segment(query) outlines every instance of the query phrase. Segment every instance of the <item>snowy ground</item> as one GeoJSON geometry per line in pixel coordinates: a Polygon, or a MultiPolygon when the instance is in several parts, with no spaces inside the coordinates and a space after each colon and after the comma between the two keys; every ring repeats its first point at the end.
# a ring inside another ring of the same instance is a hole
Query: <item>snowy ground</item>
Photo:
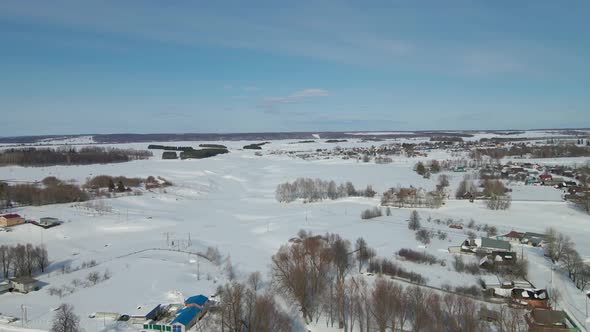
{"type": "MultiPolygon", "coordinates": [[[[360,211],[379,204],[379,199],[353,198],[309,204],[298,202],[287,204],[277,202],[273,196],[277,184],[301,177],[316,177],[340,182],[351,181],[359,189],[371,184],[378,193],[396,185],[434,188],[437,178],[423,179],[411,169],[419,159],[395,158],[392,164],[359,163],[353,160],[329,160],[307,161],[280,155],[268,155],[267,151],[286,149],[311,150],[336,146],[328,143],[291,144],[287,141],[277,141],[265,146],[261,157],[254,155],[255,151],[239,149],[250,142],[220,142],[230,147],[231,153],[201,160],[160,160],[160,153],[156,149],[153,159],[119,164],[30,168],[0,167],[0,179],[35,181],[51,176],[83,182],[89,177],[102,174],[146,177],[150,175],[161,176],[174,183],[173,187],[137,195],[103,200],[114,212],[101,215],[75,204],[23,208],[14,211],[34,220],[48,215],[66,221],[61,226],[46,230],[30,225],[15,227],[13,232],[0,232],[0,244],[11,244],[26,242],[46,244],[52,261],[51,273],[39,277],[46,285],[42,290],[25,295],[13,294],[0,295],[0,310],[2,314],[20,317],[22,303],[28,307],[30,328],[47,329],[53,314],[51,310],[64,302],[73,304],[87,331],[101,330],[109,323],[88,318],[89,313],[104,311],[129,313],[141,305],[181,302],[183,296],[214,293],[215,288],[225,280],[219,267],[200,260],[201,278],[197,280],[195,258],[183,253],[152,250],[131,254],[144,249],[162,248],[204,251],[207,246],[215,246],[237,266],[238,277],[246,277],[251,271],[262,271],[267,280],[271,255],[302,228],[317,233],[334,232],[352,241],[361,236],[383,257],[390,257],[402,247],[423,250],[449,262],[454,258],[447,252],[448,246],[460,244],[466,237],[463,230],[454,230],[427,220],[452,218],[466,223],[473,219],[480,224],[495,225],[501,234],[511,230],[541,232],[550,225],[573,238],[581,255],[590,259],[590,217],[563,202],[559,190],[544,187],[513,185],[513,206],[507,211],[490,211],[480,202],[449,200],[440,210],[419,209],[424,227],[446,231],[450,237],[444,241],[436,239],[426,248],[420,247],[406,225],[411,209],[392,209],[392,215],[365,221],[360,219],[360,211]],[[47,294],[48,287],[69,284],[76,278],[83,279],[92,269],[101,272],[108,268],[113,278],[89,288],[83,288],[61,299],[47,294]],[[76,266],[93,258],[100,264],[91,269],[62,274],[60,269],[64,262],[76,266]]],[[[476,283],[476,277],[454,272],[450,264],[429,266],[403,262],[404,266],[427,277],[429,286],[440,286],[444,284],[469,286],[476,283]]],[[[550,281],[549,263],[533,249],[524,252],[530,258],[535,286],[542,287],[550,281]]],[[[572,308],[568,310],[580,320],[584,321],[584,297],[575,291],[565,278],[556,280],[564,289],[572,308]]],[[[453,191],[465,173],[448,173],[453,191]]],[[[451,158],[445,152],[434,151],[426,160],[451,158]]],[[[361,143],[350,141],[341,146],[378,145],[382,142],[361,143]]],[[[197,145],[204,142],[174,142],[174,145],[197,145]]],[[[148,143],[121,145],[145,149],[148,143]]]]}

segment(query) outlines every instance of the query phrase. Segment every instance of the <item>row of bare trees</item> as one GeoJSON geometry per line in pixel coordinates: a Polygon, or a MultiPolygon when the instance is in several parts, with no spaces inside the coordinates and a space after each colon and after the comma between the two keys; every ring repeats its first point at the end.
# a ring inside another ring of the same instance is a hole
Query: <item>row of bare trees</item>
{"type": "Polygon", "coordinates": [[[374,197],[376,193],[369,184],[364,190],[357,190],[351,182],[342,183],[338,185],[333,181],[326,181],[319,179],[303,178],[299,178],[291,183],[287,182],[278,185],[275,194],[277,201],[282,202],[291,202],[297,199],[303,199],[308,202],[320,201],[326,199],[334,200],[339,198],[363,196],[364,197],[374,197]]]}
{"type": "Polygon", "coordinates": [[[4,245],[0,245],[0,264],[3,279],[7,279],[12,277],[31,276],[39,272],[45,272],[49,264],[48,252],[44,245],[33,246],[32,244],[29,243],[25,244],[18,244],[14,246],[4,245]]]}
{"type": "Polygon", "coordinates": [[[575,248],[575,244],[570,237],[559,232],[552,228],[546,229],[545,246],[546,255],[550,257],[552,261],[560,265],[567,272],[569,277],[578,289],[585,290],[590,284],[590,267],[579,254],[575,248]]]}
{"type": "Polygon", "coordinates": [[[48,187],[43,187],[33,184],[25,184],[9,185],[0,183],[0,199],[9,207],[12,203],[16,203],[20,205],[32,205],[37,206],[49,204],[54,204],[76,202],[88,200],[89,197],[87,193],[74,184],[61,183],[57,185],[48,187]]]}

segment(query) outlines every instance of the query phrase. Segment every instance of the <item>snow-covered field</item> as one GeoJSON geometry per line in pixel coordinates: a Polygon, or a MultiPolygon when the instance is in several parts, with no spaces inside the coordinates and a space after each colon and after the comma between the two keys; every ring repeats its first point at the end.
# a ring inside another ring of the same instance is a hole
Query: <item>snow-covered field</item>
{"type": "MultiPolygon", "coordinates": [[[[310,151],[336,146],[328,143],[292,144],[288,141],[275,141],[263,148],[263,156],[256,156],[255,151],[239,149],[248,142],[215,142],[227,145],[232,153],[201,160],[161,160],[158,150],[150,160],[104,165],[43,167],[36,168],[0,167],[0,180],[37,181],[50,176],[83,183],[87,178],[101,174],[136,177],[161,176],[173,183],[172,187],[143,194],[102,200],[113,211],[101,214],[77,204],[67,204],[20,208],[13,211],[32,219],[49,216],[66,221],[63,225],[46,230],[32,225],[17,226],[12,232],[0,232],[0,244],[33,243],[46,245],[52,262],[50,273],[39,276],[45,288],[25,295],[7,293],[0,296],[0,314],[21,317],[21,304],[27,307],[29,328],[48,329],[53,315],[52,309],[65,302],[74,306],[88,332],[112,327],[107,320],[87,318],[93,312],[133,313],[138,306],[182,302],[182,298],[198,294],[212,295],[225,278],[220,267],[201,259],[199,263],[200,275],[198,279],[196,258],[186,253],[151,249],[181,249],[185,251],[205,251],[208,246],[217,247],[223,255],[230,256],[240,279],[252,272],[260,270],[268,281],[271,255],[302,228],[318,234],[333,232],[352,241],[361,236],[383,257],[391,258],[400,248],[421,249],[451,263],[447,247],[458,245],[466,238],[464,230],[456,230],[426,220],[450,218],[497,226],[501,235],[511,230],[543,232],[549,225],[572,237],[581,255],[590,259],[590,216],[562,202],[560,190],[545,187],[513,185],[513,204],[508,211],[490,211],[480,202],[450,200],[440,209],[419,209],[423,226],[448,233],[448,240],[435,239],[427,248],[420,247],[406,224],[411,209],[392,209],[392,215],[365,221],[360,218],[362,210],[379,205],[379,198],[351,198],[307,204],[301,202],[279,203],[274,199],[276,185],[302,177],[318,178],[340,182],[350,181],[359,189],[371,184],[378,193],[397,185],[423,187],[430,190],[436,185],[436,176],[425,180],[411,169],[418,160],[398,157],[390,164],[359,163],[355,160],[327,160],[307,161],[286,156],[267,154],[272,150],[310,151]],[[92,287],[82,288],[62,298],[49,295],[47,288],[72,283],[73,278],[83,279],[91,270],[103,273],[107,268],[112,274],[111,278],[92,287]],[[60,271],[64,263],[75,267],[93,258],[98,266],[65,274],[60,271]]],[[[427,276],[429,285],[474,285],[477,277],[455,272],[450,264],[429,266],[403,262],[406,268],[427,276]]],[[[563,279],[563,287],[567,288],[572,308],[584,309],[584,297],[563,279]]],[[[528,250],[524,253],[531,257],[531,271],[546,271],[548,263],[534,251],[528,250]]],[[[548,285],[550,273],[534,273],[537,287],[548,285]]],[[[448,173],[453,191],[465,173],[448,173]]],[[[446,159],[452,157],[441,151],[434,151],[427,159],[446,159]]],[[[349,141],[340,146],[377,145],[381,142],[360,142],[349,141]]],[[[148,143],[119,145],[145,149],[148,143]]],[[[174,142],[179,146],[186,145],[197,146],[200,142],[174,142]]],[[[583,314],[575,311],[576,318],[583,320],[583,314]]]]}

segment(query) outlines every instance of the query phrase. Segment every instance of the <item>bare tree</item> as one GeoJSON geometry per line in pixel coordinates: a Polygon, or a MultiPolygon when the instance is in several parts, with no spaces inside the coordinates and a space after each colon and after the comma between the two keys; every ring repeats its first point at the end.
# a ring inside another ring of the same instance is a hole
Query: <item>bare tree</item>
{"type": "Polygon", "coordinates": [[[426,245],[430,244],[431,240],[430,232],[425,229],[420,229],[415,233],[415,237],[417,241],[421,242],[422,244],[426,245]]]}
{"type": "Polygon", "coordinates": [[[359,272],[360,274],[363,264],[367,262],[368,258],[367,244],[365,240],[361,237],[359,237],[356,241],[355,245],[356,255],[358,263],[359,268],[359,272]]]}
{"type": "Polygon", "coordinates": [[[96,285],[101,279],[101,276],[99,272],[95,271],[93,271],[88,274],[86,278],[92,285],[96,285]]]}
{"type": "Polygon", "coordinates": [[[63,304],[58,307],[50,332],[79,332],[84,330],[80,326],[80,321],[78,316],[74,312],[74,306],[67,304],[63,304]]]}

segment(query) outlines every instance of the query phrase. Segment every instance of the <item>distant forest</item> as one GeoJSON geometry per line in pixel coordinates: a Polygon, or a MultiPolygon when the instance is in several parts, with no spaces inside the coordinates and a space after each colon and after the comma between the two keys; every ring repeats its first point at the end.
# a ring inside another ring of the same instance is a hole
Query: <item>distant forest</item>
{"type": "Polygon", "coordinates": [[[112,163],[126,162],[134,160],[146,159],[152,156],[152,152],[132,149],[124,149],[97,147],[69,148],[38,148],[8,149],[0,152],[0,166],[16,165],[21,166],[44,166],[67,165],[82,165],[112,163]]]}

